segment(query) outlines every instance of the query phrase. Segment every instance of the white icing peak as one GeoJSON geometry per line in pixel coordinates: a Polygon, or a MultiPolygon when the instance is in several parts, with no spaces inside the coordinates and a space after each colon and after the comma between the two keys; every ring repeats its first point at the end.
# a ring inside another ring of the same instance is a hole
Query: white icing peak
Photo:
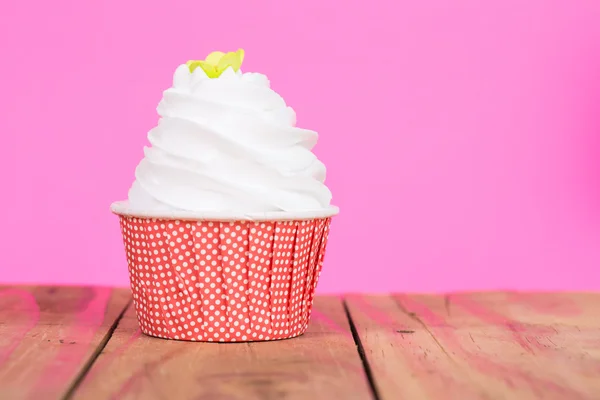
{"type": "Polygon", "coordinates": [[[148,136],[151,146],[144,149],[145,156],[136,169],[136,178],[129,193],[129,203],[132,208],[146,210],[224,211],[249,212],[317,210],[330,206],[331,194],[325,184],[325,167],[311,151],[319,138],[316,132],[295,127],[296,114],[272,88],[266,76],[256,73],[244,73],[228,68],[217,78],[209,78],[201,68],[196,68],[192,74],[185,63],[176,69],[172,88],[166,89],[157,110],[160,117],[158,125],[149,132],[148,136]]]}

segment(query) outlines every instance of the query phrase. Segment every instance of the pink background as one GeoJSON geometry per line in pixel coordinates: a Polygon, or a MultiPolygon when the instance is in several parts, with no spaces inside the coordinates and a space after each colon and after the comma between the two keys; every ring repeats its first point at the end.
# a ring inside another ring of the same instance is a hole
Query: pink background
{"type": "Polygon", "coordinates": [[[108,210],[110,202],[125,198],[148,133],[157,120],[155,109],[163,90],[169,87],[175,67],[190,58],[203,58],[210,50],[246,49],[245,71],[266,72],[278,92],[296,109],[300,126],[313,128],[322,134],[316,152],[328,167],[328,182],[343,213],[334,221],[320,292],[355,291],[432,291],[474,289],[600,289],[600,1],[504,0],[361,0],[158,1],[138,0],[2,0],[0,7],[0,106],[2,209],[0,282],[44,282],[127,285],[126,265],[117,220],[108,210]]]}

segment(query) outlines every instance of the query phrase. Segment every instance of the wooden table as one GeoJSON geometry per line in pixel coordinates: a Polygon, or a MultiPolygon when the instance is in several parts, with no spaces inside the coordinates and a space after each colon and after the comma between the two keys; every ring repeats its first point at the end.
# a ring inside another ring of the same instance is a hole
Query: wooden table
{"type": "Polygon", "coordinates": [[[207,400],[244,399],[307,399],[311,400],[380,399],[600,399],[600,294],[477,293],[439,296],[425,295],[404,295],[317,297],[309,332],[299,338],[275,342],[225,344],[178,342],[151,338],[140,334],[128,289],[62,287],[0,287],[0,399],[184,399],[207,400]]]}

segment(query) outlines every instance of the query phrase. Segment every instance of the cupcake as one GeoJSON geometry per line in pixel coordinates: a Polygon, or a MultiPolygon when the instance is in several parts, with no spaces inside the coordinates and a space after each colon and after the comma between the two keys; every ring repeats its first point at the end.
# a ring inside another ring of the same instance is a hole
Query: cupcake
{"type": "Polygon", "coordinates": [[[311,151],[319,138],[316,132],[296,127],[296,114],[270,86],[267,76],[257,73],[242,73],[240,69],[245,53],[239,50],[231,53],[213,52],[205,60],[188,62],[175,69],[172,87],[166,90],[158,106],[159,122],[148,134],[150,144],[135,171],[135,178],[126,200],[112,204],[111,209],[119,218],[124,241],[135,308],[141,330],[147,335],[168,339],[223,342],[273,340],[295,337],[305,332],[310,317],[314,293],[323,262],[331,219],[339,210],[330,204],[332,194],[325,185],[325,167],[311,151]]]}

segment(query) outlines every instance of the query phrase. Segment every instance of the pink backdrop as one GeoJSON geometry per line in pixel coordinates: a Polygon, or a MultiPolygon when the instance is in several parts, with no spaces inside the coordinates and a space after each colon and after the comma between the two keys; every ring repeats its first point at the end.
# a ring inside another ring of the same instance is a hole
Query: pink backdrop
{"type": "Polygon", "coordinates": [[[157,1],[139,0],[2,0],[0,7],[0,56],[1,210],[0,282],[46,282],[126,285],[126,266],[117,220],[107,209],[111,202],[125,197],[149,129],[157,122],[155,108],[177,65],[191,58],[201,58],[212,50],[246,48],[245,70],[267,73],[277,91],[296,109],[300,126],[313,128],[322,134],[316,151],[328,167],[328,182],[343,213],[334,222],[320,292],[353,291],[428,291],[507,288],[526,289],[600,289],[600,1],[502,0],[360,0],[157,1]]]}

